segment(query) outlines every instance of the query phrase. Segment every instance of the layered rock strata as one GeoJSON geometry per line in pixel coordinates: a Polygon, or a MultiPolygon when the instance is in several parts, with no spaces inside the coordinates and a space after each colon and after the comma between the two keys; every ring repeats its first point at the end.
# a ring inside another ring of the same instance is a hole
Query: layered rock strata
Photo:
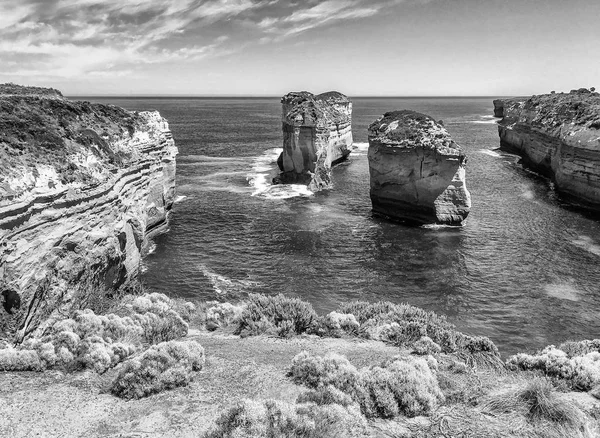
{"type": "Polygon", "coordinates": [[[82,293],[80,285],[87,282],[91,287],[101,282],[111,289],[138,275],[141,255],[149,238],[165,230],[175,194],[175,159],[177,151],[166,120],[157,112],[130,112],[114,106],[72,101],[65,98],[56,90],[21,87],[9,84],[0,87],[0,288],[19,294],[20,305],[14,316],[21,338],[80,298],[73,295],[82,293]]]}
{"type": "Polygon", "coordinates": [[[504,108],[503,117],[498,126],[502,149],[522,155],[524,165],[552,179],[557,190],[567,199],[595,210],[600,210],[600,94],[586,89],[580,89],[565,93],[556,93],[534,96],[528,99],[508,99],[503,102],[504,108]]]}
{"type": "Polygon", "coordinates": [[[461,225],[470,212],[471,198],[465,182],[465,165],[467,160],[460,147],[450,136],[444,127],[429,116],[408,110],[402,110],[387,113],[369,126],[369,145],[368,156],[370,176],[370,195],[374,212],[382,214],[392,218],[415,223],[432,223],[452,225],[461,225]]]}
{"type": "Polygon", "coordinates": [[[310,190],[315,191],[330,187],[331,183],[331,168],[349,155],[352,142],[351,118],[352,110],[352,104],[346,96],[337,92],[328,92],[316,96],[308,92],[293,92],[286,95],[281,99],[282,109],[283,151],[278,160],[278,165],[281,171],[280,175],[274,179],[275,183],[307,184],[310,190]]]}

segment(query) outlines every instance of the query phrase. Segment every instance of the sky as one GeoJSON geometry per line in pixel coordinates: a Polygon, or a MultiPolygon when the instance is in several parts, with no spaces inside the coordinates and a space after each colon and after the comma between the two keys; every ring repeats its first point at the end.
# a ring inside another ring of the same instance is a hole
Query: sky
{"type": "Polygon", "coordinates": [[[351,96],[504,96],[537,94],[594,86],[600,89],[600,0],[143,0],[0,0],[0,81],[57,88],[67,95],[214,95],[279,96],[291,91],[306,90],[318,93],[334,89],[351,96]]]}

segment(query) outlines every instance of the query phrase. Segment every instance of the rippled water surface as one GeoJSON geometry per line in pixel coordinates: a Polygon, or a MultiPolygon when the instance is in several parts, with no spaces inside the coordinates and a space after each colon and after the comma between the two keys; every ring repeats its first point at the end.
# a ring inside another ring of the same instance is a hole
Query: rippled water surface
{"type": "Polygon", "coordinates": [[[180,152],[177,164],[178,201],[175,207],[169,233],[157,239],[155,251],[146,258],[145,280],[153,289],[181,296],[235,300],[250,292],[295,294],[311,302],[319,313],[333,310],[338,303],[354,299],[405,302],[447,315],[462,331],[491,337],[504,354],[537,348],[564,340],[600,337],[600,221],[562,205],[548,181],[522,169],[516,157],[500,151],[491,98],[449,99],[354,99],[353,131],[356,149],[348,161],[334,169],[334,189],[311,197],[303,187],[270,187],[269,181],[276,172],[276,159],[282,143],[279,99],[93,99],[137,110],[156,109],[168,119],[180,152]],[[368,125],[385,111],[407,108],[420,111],[442,121],[468,155],[467,182],[474,204],[466,225],[461,228],[429,227],[413,228],[389,222],[371,215],[366,147],[368,125]]]}

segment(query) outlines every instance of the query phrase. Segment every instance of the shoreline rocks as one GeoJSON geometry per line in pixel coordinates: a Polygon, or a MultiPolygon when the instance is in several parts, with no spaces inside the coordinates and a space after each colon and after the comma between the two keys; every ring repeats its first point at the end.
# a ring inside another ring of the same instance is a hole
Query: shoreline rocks
{"type": "Polygon", "coordinates": [[[273,180],[274,183],[295,184],[306,184],[311,191],[315,192],[331,187],[331,168],[336,164],[344,160],[350,153],[350,148],[353,142],[351,126],[352,104],[346,96],[335,91],[316,95],[305,91],[289,93],[281,98],[282,109],[283,151],[277,161],[281,174],[273,180]]]}
{"type": "Polygon", "coordinates": [[[392,218],[415,223],[433,223],[451,225],[461,225],[470,213],[471,199],[465,183],[465,165],[467,160],[459,145],[454,142],[444,127],[429,116],[408,110],[402,110],[387,113],[369,126],[369,147],[368,154],[370,177],[370,195],[374,212],[386,215],[392,218]]]}
{"type": "MultiPolygon", "coordinates": [[[[177,151],[166,120],[157,112],[130,112],[114,106],[67,100],[56,90],[25,87],[8,84],[0,86],[0,255],[0,287],[17,293],[22,304],[13,317],[21,338],[49,321],[74,299],[75,289],[87,281],[114,288],[136,278],[148,239],[168,229],[168,216],[175,199],[175,159],[177,151]]],[[[4,313],[0,319],[10,318],[4,313]]]]}
{"type": "Polygon", "coordinates": [[[536,96],[526,99],[507,99],[503,101],[503,119],[497,123],[502,149],[522,155],[522,163],[533,170],[552,179],[558,192],[566,199],[581,206],[595,210],[600,210],[600,94],[583,88],[569,93],[554,93],[536,96]]]}

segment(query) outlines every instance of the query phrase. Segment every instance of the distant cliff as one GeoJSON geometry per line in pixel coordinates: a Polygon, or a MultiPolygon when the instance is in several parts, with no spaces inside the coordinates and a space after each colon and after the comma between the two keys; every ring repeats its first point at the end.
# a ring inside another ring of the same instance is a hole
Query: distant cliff
{"type": "MultiPolygon", "coordinates": [[[[166,121],[158,112],[130,112],[114,106],[66,100],[57,90],[23,87],[7,84],[0,87],[0,287],[20,297],[20,307],[13,316],[22,337],[71,304],[75,286],[83,281],[100,282],[109,287],[116,287],[138,275],[142,250],[150,237],[166,229],[169,210],[173,206],[175,191],[175,159],[177,151],[166,121]]],[[[0,310],[1,318],[12,318],[0,310]]]]}
{"type": "Polygon", "coordinates": [[[503,118],[499,123],[499,132],[502,148],[520,154],[525,165],[538,172],[551,178],[555,183],[557,190],[568,199],[596,210],[600,210],[600,94],[583,88],[569,93],[556,93],[534,96],[528,99],[507,99],[503,101],[503,118]]]}
{"type": "Polygon", "coordinates": [[[283,152],[279,158],[278,163],[281,173],[275,182],[286,183],[307,184],[310,190],[318,191],[331,185],[331,167],[347,157],[353,141],[351,126],[352,103],[343,94],[336,92],[324,93],[316,96],[307,92],[294,92],[286,95],[281,99],[282,106],[283,152]]]}
{"type": "Polygon", "coordinates": [[[370,195],[374,212],[381,213],[392,218],[418,223],[434,223],[450,225],[461,225],[468,215],[471,207],[471,197],[466,187],[465,174],[466,157],[458,144],[454,142],[444,127],[429,116],[408,110],[401,110],[387,113],[369,126],[369,147],[368,154],[370,178],[370,195]]]}

